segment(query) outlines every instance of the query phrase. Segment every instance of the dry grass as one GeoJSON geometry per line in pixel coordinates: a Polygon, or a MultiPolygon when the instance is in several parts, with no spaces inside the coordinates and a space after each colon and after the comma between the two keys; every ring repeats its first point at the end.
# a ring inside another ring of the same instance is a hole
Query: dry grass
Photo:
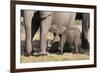
{"type": "Polygon", "coordinates": [[[28,57],[22,56],[21,57],[21,63],[26,63],[39,62],[46,62],[49,61],[47,62],[54,61],[66,61],[71,60],[69,61],[74,60],[88,60],[89,59],[89,55],[83,54],[78,54],[66,53],[62,54],[64,55],[51,54],[50,54],[46,56],[37,56],[39,57],[33,56],[28,57]]]}

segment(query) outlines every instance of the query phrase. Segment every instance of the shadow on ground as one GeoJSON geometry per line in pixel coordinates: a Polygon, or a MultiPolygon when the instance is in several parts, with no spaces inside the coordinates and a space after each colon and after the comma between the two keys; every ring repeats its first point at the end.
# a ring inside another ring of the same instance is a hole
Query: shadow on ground
{"type": "MultiPolygon", "coordinates": [[[[59,43],[57,42],[55,42],[51,44],[53,46],[48,47],[50,46],[47,46],[47,50],[49,53],[53,53],[57,54],[58,51],[59,53],[58,45],[59,47],[59,43]]],[[[33,40],[32,43],[32,48],[33,52],[36,51],[34,52],[39,52],[40,50],[40,40],[33,40]]],[[[67,52],[68,53],[72,53],[73,49],[72,51],[72,47],[71,49],[70,46],[66,43],[63,49],[63,52],[66,53],[67,52]]],[[[26,45],[24,40],[21,40],[21,55],[24,55],[25,54],[25,50],[26,46],[24,45],[26,45]]]]}

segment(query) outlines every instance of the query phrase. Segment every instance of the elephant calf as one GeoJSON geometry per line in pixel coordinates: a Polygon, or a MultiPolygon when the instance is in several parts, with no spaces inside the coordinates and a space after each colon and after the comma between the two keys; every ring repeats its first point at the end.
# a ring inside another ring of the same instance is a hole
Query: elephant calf
{"type": "MultiPolygon", "coordinates": [[[[60,53],[63,54],[64,43],[65,44],[66,43],[70,45],[70,47],[74,49],[74,47],[76,51],[74,52],[78,53],[79,51],[80,46],[81,48],[81,33],[79,29],[75,27],[66,27],[66,31],[64,31],[61,35],[60,39],[60,43],[59,50],[60,48],[60,53]]],[[[54,37],[54,41],[58,39],[55,38],[59,36],[59,34],[58,32],[55,36],[54,34],[55,39],[54,37]]]]}

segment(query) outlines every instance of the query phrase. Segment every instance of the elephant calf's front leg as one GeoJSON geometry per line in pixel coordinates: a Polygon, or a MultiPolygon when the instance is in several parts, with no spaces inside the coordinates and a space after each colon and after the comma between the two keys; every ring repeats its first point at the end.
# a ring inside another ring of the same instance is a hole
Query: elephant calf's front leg
{"type": "Polygon", "coordinates": [[[60,54],[63,54],[63,48],[65,44],[66,40],[65,36],[62,36],[60,42],[60,54]]]}

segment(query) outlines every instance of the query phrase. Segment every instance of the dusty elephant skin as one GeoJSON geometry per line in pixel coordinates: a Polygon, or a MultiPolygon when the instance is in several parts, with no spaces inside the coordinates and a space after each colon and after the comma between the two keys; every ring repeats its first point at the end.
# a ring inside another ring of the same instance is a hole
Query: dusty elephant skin
{"type": "Polygon", "coordinates": [[[70,26],[74,23],[75,19],[75,17],[76,13],[71,13],[57,12],[52,12],[40,11],[40,13],[38,12],[37,14],[41,14],[40,15],[41,18],[39,19],[44,19],[42,21],[38,21],[35,17],[39,17],[38,18],[40,17],[37,15],[36,16],[36,11],[29,11],[25,10],[24,13],[25,22],[26,34],[26,52],[27,56],[32,55],[30,54],[32,51],[32,42],[31,42],[33,37],[34,37],[35,34],[39,27],[40,27],[40,46],[41,50],[40,54],[42,55],[46,55],[47,53],[46,49],[46,45],[47,41],[46,40],[46,36],[50,29],[52,24],[58,24],[58,26],[66,25],[67,27],[67,25],[70,26]],[[36,20],[36,22],[35,20],[33,24],[32,19],[32,18],[36,20]]]}
{"type": "Polygon", "coordinates": [[[74,49],[76,50],[72,52],[79,53],[79,49],[80,51],[80,53],[84,53],[84,51],[82,50],[87,49],[88,51],[89,47],[89,40],[88,39],[89,35],[88,37],[89,30],[88,32],[89,28],[89,24],[90,26],[89,19],[89,15],[90,14],[87,13],[83,14],[82,19],[82,34],[79,29],[74,27],[74,28],[70,26],[71,27],[67,26],[68,27],[64,26],[60,26],[60,28],[57,24],[51,25],[51,30],[50,31],[56,34],[54,34],[54,38],[53,42],[60,42],[57,44],[61,46],[58,46],[58,49],[62,55],[63,51],[63,50],[65,42],[67,43],[68,47],[70,47],[70,49],[74,49]],[[62,37],[60,36],[58,35],[62,35],[62,37]]]}
{"type": "Polygon", "coordinates": [[[75,53],[79,53],[79,48],[81,48],[81,33],[79,29],[74,27],[75,28],[71,27],[73,28],[67,28],[65,32],[62,34],[60,42],[60,51],[62,55],[63,51],[63,48],[65,43],[67,42],[73,50],[75,47],[75,53]]]}
{"type": "MultiPolygon", "coordinates": [[[[46,36],[50,29],[51,29],[51,25],[55,25],[56,23],[57,27],[58,25],[60,30],[62,27],[60,26],[64,26],[68,27],[72,26],[75,20],[76,14],[77,13],[74,13],[70,12],[72,13],[62,12],[52,12],[42,11],[38,11],[24,10],[24,21],[25,25],[26,39],[26,49],[25,47],[26,51],[26,56],[29,56],[35,53],[32,52],[32,39],[40,26],[40,45],[41,53],[40,51],[39,55],[47,55],[47,49],[46,51],[47,45],[46,45],[47,43],[46,36]]],[[[64,29],[63,33],[64,32],[66,28],[63,28],[64,29]]],[[[87,21],[89,20],[84,20],[84,22],[87,21]]],[[[86,33],[88,32],[84,32],[84,34],[86,33]]],[[[82,24],[86,25],[85,23],[82,24]]],[[[62,31],[63,30],[59,31],[62,32],[62,31]]]]}
{"type": "MultiPolygon", "coordinates": [[[[60,54],[63,54],[63,51],[65,43],[67,43],[70,47],[70,49],[75,49],[75,53],[78,53],[79,52],[79,48],[81,48],[82,37],[81,39],[81,37],[82,35],[79,29],[75,27],[65,27],[66,29],[67,30],[63,29],[63,28],[59,30],[60,29],[56,28],[55,29],[56,25],[54,26],[53,24],[52,28],[52,32],[56,33],[54,34],[54,38],[53,42],[59,42],[58,45],[59,43],[58,49],[60,52],[60,54]],[[64,32],[58,32],[61,30],[63,31],[64,30],[64,32]],[[54,31],[53,32],[53,30],[54,30],[54,31]],[[55,32],[55,30],[56,30],[56,31],[55,32]]],[[[62,27],[63,27],[63,26],[62,25],[62,27]]],[[[73,50],[73,52],[74,52],[74,51],[73,50]]]]}

